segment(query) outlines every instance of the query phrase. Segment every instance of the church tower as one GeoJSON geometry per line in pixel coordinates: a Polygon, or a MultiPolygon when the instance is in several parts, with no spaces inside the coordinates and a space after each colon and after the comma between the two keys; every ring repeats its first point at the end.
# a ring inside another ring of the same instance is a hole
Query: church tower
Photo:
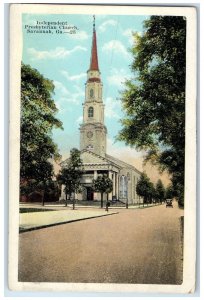
{"type": "Polygon", "coordinates": [[[80,127],[80,151],[86,149],[95,153],[101,156],[105,157],[106,151],[106,140],[107,130],[104,124],[104,106],[102,98],[102,88],[103,86],[101,81],[99,67],[98,63],[97,46],[97,42],[95,26],[95,18],[94,16],[93,29],[92,46],[90,64],[89,70],[87,72],[87,80],[85,86],[85,100],[83,104],[83,122],[80,127]]]}

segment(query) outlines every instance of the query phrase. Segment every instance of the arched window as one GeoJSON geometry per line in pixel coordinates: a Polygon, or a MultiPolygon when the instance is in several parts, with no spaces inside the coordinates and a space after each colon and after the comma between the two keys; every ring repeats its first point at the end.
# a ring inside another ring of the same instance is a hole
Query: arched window
{"type": "Polygon", "coordinates": [[[94,90],[92,89],[90,89],[90,97],[92,98],[94,95],[94,90]]]}
{"type": "Polygon", "coordinates": [[[94,113],[94,111],[93,107],[89,107],[88,112],[88,117],[93,117],[94,113]]]}
{"type": "Polygon", "coordinates": [[[119,192],[120,198],[127,198],[127,194],[128,184],[127,176],[123,175],[119,177],[121,178],[120,179],[119,192]]]}
{"type": "Polygon", "coordinates": [[[87,150],[92,151],[93,151],[93,145],[89,144],[87,147],[87,150]]]}

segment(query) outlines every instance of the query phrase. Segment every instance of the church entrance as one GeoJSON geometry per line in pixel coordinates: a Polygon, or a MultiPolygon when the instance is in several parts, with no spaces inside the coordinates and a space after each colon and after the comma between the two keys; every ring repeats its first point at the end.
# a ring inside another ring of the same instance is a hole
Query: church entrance
{"type": "Polygon", "coordinates": [[[87,187],[87,200],[89,201],[93,201],[94,199],[94,192],[92,188],[93,187],[87,187]]]}

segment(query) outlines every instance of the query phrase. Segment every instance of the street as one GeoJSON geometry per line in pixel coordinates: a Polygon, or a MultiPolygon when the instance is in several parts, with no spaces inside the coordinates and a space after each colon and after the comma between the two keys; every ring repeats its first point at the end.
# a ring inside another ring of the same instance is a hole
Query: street
{"type": "Polygon", "coordinates": [[[141,209],[120,209],[118,214],[41,229],[29,232],[21,233],[19,237],[19,281],[32,282],[86,282],[160,284],[182,284],[182,255],[180,218],[183,214],[183,210],[179,209],[176,203],[173,208],[167,208],[163,205],[141,209]]]}

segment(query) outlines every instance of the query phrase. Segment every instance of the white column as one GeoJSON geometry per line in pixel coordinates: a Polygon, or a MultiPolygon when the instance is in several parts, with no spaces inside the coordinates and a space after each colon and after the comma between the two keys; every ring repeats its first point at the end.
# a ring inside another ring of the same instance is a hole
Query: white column
{"type": "Polygon", "coordinates": [[[113,194],[115,197],[116,193],[116,189],[115,191],[116,185],[116,179],[115,172],[113,172],[113,194]]]}
{"type": "MultiPolygon", "coordinates": [[[[97,198],[98,193],[96,192],[94,192],[93,195],[93,200],[99,200],[97,199],[98,197],[97,198]]],[[[94,180],[98,179],[97,178],[97,170],[94,170],[94,180]]]]}
{"type": "MultiPolygon", "coordinates": [[[[110,171],[108,171],[108,175],[109,179],[113,180],[112,179],[112,172],[110,171]]],[[[112,200],[112,192],[108,194],[108,200],[112,200]]]]}
{"type": "Polygon", "coordinates": [[[117,172],[116,175],[116,198],[119,199],[119,176],[117,172]]]}

